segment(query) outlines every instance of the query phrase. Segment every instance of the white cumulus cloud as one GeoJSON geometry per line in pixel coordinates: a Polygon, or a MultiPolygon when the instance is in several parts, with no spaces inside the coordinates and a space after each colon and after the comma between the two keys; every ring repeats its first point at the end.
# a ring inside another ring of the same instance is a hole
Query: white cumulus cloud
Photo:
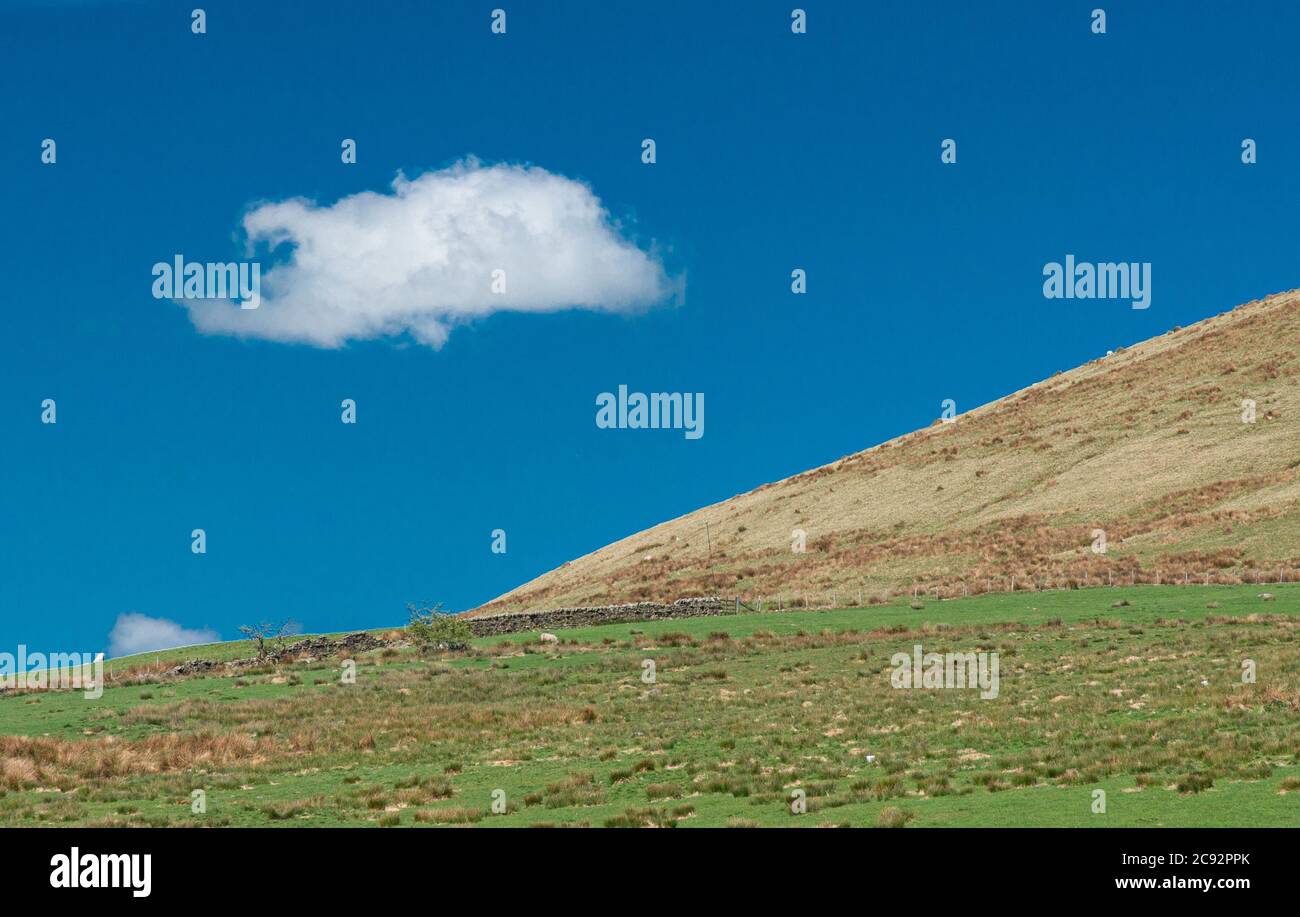
{"type": "Polygon", "coordinates": [[[659,258],[626,239],[588,185],[535,167],[502,164],[487,166],[470,159],[409,179],[399,173],[389,193],[362,192],[325,206],[301,198],[257,205],[242,220],[251,250],[262,242],[273,252],[286,243],[292,247],[289,259],[263,269],[260,308],[247,310],[228,300],[180,299],[199,331],[339,348],[348,341],[409,333],[420,343],[440,348],[454,325],[499,311],[544,312],[575,308],[622,313],[680,296],[680,281],[669,278],[659,258]]]}
{"type": "Polygon", "coordinates": [[[171,620],[153,617],[137,612],[127,612],[119,615],[110,633],[109,655],[115,657],[156,650],[216,642],[220,639],[218,632],[207,628],[188,629],[171,620]]]}

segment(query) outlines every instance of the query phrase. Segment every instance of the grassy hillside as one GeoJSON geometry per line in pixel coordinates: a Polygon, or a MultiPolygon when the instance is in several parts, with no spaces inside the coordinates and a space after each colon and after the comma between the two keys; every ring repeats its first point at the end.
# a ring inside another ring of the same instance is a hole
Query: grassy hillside
{"type": "MultiPolygon", "coordinates": [[[[1270,587],[1271,601],[1253,587],[1164,586],[981,596],[962,600],[614,625],[560,631],[560,644],[540,644],[535,633],[476,641],[468,653],[422,656],[410,649],[386,648],[360,657],[355,684],[342,684],[338,658],[288,664],[241,673],[111,687],[94,703],[75,692],[0,696],[0,824],[192,825],[785,825],[908,823],[912,825],[1300,825],[1300,587],[1270,587]],[[967,690],[903,690],[890,686],[890,657],[919,643],[928,651],[997,651],[1001,660],[1001,693],[988,701],[967,690]],[[1259,680],[1242,684],[1241,660],[1254,660],[1259,680]],[[791,813],[793,791],[806,793],[807,813],[791,813]],[[1107,792],[1106,814],[1091,812],[1096,789],[1107,792]],[[191,812],[193,790],[206,793],[206,813],[191,812]],[[657,665],[653,684],[642,680],[647,658],[657,665]],[[505,814],[492,813],[493,798],[504,800],[505,814]]],[[[225,659],[242,654],[224,643],[177,654],[225,659]]]]}
{"type": "Polygon", "coordinates": [[[1294,427],[1300,407],[1300,297],[1286,292],[1112,354],[942,423],[648,529],[549,572],[483,607],[479,613],[714,594],[793,599],[834,594],[869,601],[916,588],[953,595],[1032,583],[1077,581],[1152,582],[1188,573],[1228,584],[1300,575],[1300,459],[1294,427]],[[1103,557],[1089,550],[1097,528],[1105,531],[1109,549],[1103,557]],[[792,552],[792,532],[806,531],[807,553],[792,552]],[[1242,422],[1244,398],[1256,402],[1255,423],[1242,422]]]}

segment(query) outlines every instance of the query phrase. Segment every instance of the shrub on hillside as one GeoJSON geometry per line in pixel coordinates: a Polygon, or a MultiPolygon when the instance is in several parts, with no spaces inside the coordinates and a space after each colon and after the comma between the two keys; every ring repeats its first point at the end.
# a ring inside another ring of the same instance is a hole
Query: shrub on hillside
{"type": "Polygon", "coordinates": [[[883,828],[902,828],[913,816],[912,812],[889,805],[880,811],[877,821],[877,826],[883,828]]]}
{"type": "Polygon", "coordinates": [[[1198,793],[1210,789],[1214,782],[1212,777],[1203,773],[1189,773],[1178,781],[1176,786],[1179,793],[1198,793]]]}
{"type": "Polygon", "coordinates": [[[472,634],[468,623],[459,617],[443,611],[440,603],[432,606],[408,603],[409,622],[405,629],[407,635],[416,646],[423,650],[462,650],[468,647],[472,634]]]}

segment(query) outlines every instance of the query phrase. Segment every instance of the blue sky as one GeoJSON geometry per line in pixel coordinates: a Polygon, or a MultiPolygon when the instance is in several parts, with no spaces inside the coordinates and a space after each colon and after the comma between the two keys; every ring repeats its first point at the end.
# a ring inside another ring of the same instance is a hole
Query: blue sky
{"type": "Polygon", "coordinates": [[[1300,66],[1294,4],[1107,3],[1107,34],[1091,33],[1088,3],[807,3],[808,34],[790,33],[790,2],[206,3],[207,35],[191,34],[188,2],[6,2],[0,12],[0,197],[5,318],[0,355],[0,649],[104,650],[117,617],[132,612],[231,637],[248,620],[292,617],[314,632],[402,622],[411,599],[467,609],[551,568],[637,530],[930,423],[948,397],[963,411],[1121,346],[1296,285],[1300,66]],[[183,306],[151,296],[151,266],[180,252],[197,261],[243,258],[242,218],[260,203],[303,197],[322,206],[454,165],[469,155],[492,164],[528,164],[586,185],[614,221],[607,240],[633,247],[685,293],[630,310],[498,311],[477,321],[454,321],[439,349],[405,333],[332,346],[200,332],[183,306]],[[1073,253],[1081,260],[1151,262],[1153,303],[1044,299],[1042,265],[1073,253]],[[707,434],[596,428],[595,397],[622,384],[639,391],[704,392],[707,434]],[[491,7],[507,9],[507,34],[490,33],[491,7]],[[358,424],[340,423],[341,399],[356,399],[358,424]],[[790,293],[791,269],[808,271],[808,293],[790,293]],[[957,164],[939,162],[944,137],[958,141],[957,164]],[[340,162],[341,139],[357,139],[358,162],[340,162]],[[1258,141],[1258,164],[1241,164],[1244,137],[1258,141]],[[39,422],[44,398],[57,400],[58,424],[39,422]],[[191,553],[192,529],[207,531],[207,554],[191,553]],[[41,163],[42,139],[57,140],[57,163],[41,163]],[[494,528],[507,530],[507,554],[490,552],[494,528]],[[656,140],[657,163],[641,163],[641,140],[656,140]]]}

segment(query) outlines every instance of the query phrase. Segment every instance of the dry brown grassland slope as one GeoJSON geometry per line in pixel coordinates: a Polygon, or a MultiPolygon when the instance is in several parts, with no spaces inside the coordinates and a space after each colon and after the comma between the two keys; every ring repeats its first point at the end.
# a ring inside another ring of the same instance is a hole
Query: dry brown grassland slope
{"type": "Polygon", "coordinates": [[[1015,575],[1018,588],[1079,583],[1180,580],[1186,574],[1217,582],[1300,577],[1300,437],[1300,290],[1269,297],[1116,352],[956,417],[634,534],[536,578],[476,610],[476,614],[710,594],[801,600],[830,594],[867,601],[917,589],[948,595],[1006,589],[1015,575]],[[792,551],[792,531],[806,531],[806,554],[792,551]],[[1255,401],[1255,423],[1243,422],[1243,400],[1255,401]],[[1095,529],[1105,531],[1107,552],[1093,551],[1095,529]]]}

